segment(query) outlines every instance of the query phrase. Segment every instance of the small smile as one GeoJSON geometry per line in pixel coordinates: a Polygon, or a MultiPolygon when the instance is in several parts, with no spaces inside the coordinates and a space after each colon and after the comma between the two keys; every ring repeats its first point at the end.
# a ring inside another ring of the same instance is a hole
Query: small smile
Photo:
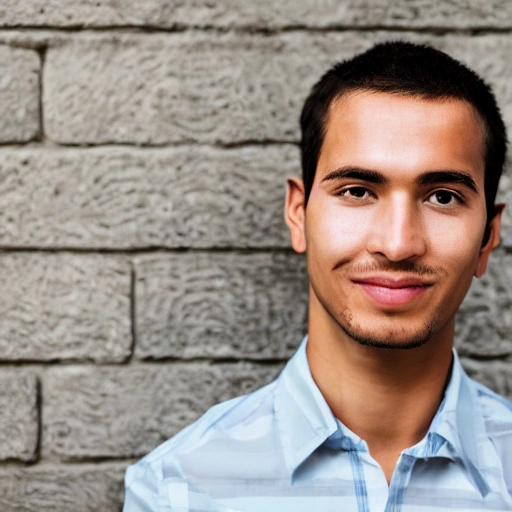
{"type": "Polygon", "coordinates": [[[409,277],[407,276],[401,277],[375,276],[355,279],[351,280],[362,289],[371,300],[379,305],[391,307],[405,305],[424,293],[433,283],[425,281],[416,277],[409,277]]]}

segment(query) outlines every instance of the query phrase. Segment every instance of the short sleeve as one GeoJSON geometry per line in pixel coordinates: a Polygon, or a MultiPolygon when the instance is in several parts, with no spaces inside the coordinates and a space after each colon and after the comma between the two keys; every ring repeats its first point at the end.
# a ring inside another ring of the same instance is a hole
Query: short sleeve
{"type": "Polygon", "coordinates": [[[125,477],[125,498],[123,512],[166,512],[171,510],[170,507],[163,502],[160,492],[161,479],[155,473],[150,465],[140,462],[128,467],[125,477]]]}

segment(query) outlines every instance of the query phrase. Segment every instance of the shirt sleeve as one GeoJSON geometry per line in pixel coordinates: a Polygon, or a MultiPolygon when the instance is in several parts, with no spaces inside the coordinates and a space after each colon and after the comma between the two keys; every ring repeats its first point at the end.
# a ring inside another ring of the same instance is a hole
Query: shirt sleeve
{"type": "Polygon", "coordinates": [[[160,493],[160,487],[161,481],[150,466],[140,462],[136,464],[128,467],[125,477],[125,498],[123,512],[166,512],[171,510],[169,506],[163,503],[162,497],[160,493]]]}

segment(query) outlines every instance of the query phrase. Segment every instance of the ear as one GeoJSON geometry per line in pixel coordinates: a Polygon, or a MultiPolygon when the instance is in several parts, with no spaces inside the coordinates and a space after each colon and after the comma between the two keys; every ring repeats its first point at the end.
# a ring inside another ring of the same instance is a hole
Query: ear
{"type": "Polygon", "coordinates": [[[290,231],[292,248],[298,253],[304,253],[306,249],[305,222],[305,200],[304,185],[301,179],[293,177],[287,180],[287,190],[284,214],[286,223],[290,231]]]}
{"type": "Polygon", "coordinates": [[[485,245],[481,248],[478,263],[474,274],[478,279],[485,273],[489,257],[491,253],[500,243],[500,238],[501,216],[505,206],[505,204],[497,204],[495,207],[495,216],[491,219],[489,227],[489,237],[485,245]]]}

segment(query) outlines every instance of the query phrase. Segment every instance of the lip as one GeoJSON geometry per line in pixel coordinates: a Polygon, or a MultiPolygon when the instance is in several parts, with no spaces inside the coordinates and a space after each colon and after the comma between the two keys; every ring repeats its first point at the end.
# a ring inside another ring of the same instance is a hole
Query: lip
{"type": "Polygon", "coordinates": [[[393,307],[406,305],[425,293],[433,283],[413,277],[406,276],[400,277],[378,276],[370,276],[372,277],[359,278],[351,280],[359,286],[371,300],[381,306],[393,307]]]}

